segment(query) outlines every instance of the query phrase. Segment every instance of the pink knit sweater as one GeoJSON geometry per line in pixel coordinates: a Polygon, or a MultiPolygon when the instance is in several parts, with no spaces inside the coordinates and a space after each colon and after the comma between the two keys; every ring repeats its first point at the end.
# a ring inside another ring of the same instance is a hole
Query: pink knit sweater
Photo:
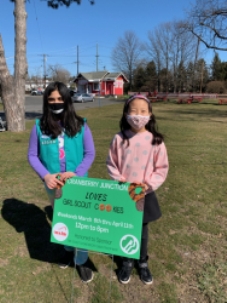
{"type": "Polygon", "coordinates": [[[123,145],[123,137],[121,133],[116,134],[113,139],[110,147],[108,157],[106,162],[109,175],[113,180],[120,180],[123,176],[126,180],[126,182],[138,182],[147,184],[149,188],[147,192],[154,191],[163,184],[167,176],[169,167],[167,151],[164,143],[157,145],[152,145],[151,143],[154,135],[147,131],[138,133],[134,133],[129,130],[125,132],[129,138],[129,146],[127,146],[127,140],[123,145]]]}

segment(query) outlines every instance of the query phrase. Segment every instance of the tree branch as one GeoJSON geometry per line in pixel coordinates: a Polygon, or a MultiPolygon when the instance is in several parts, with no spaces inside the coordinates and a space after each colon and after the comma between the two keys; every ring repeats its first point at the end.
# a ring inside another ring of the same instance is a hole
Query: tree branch
{"type": "Polygon", "coordinates": [[[199,35],[192,29],[191,30],[191,31],[200,41],[204,43],[204,44],[207,48],[212,49],[223,51],[227,51],[227,48],[219,47],[218,47],[214,45],[209,44],[199,35]]]}

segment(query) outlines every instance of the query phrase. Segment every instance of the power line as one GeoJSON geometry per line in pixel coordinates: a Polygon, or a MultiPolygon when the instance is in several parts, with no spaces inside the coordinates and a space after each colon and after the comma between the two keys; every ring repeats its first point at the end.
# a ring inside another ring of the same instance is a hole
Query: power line
{"type": "Polygon", "coordinates": [[[43,50],[43,46],[41,34],[38,20],[37,13],[36,9],[35,0],[33,0],[34,7],[36,19],[38,29],[41,45],[42,50],[43,50]]]}
{"type": "Polygon", "coordinates": [[[98,62],[99,64],[98,59],[99,61],[98,57],[99,59],[98,48],[98,43],[96,46],[96,71],[98,71],[98,62]]]}
{"type": "MultiPolygon", "coordinates": [[[[82,65],[83,67],[87,66],[91,66],[96,63],[96,71],[100,70],[99,69],[99,64],[105,65],[106,67],[107,61],[103,58],[108,58],[108,59],[112,58],[110,56],[100,55],[99,52],[99,46],[100,45],[96,44],[96,54],[91,54],[83,55],[84,51],[83,50],[81,55],[81,49],[79,53],[79,45],[77,45],[75,53],[75,46],[71,48],[63,50],[56,50],[51,53],[51,52],[40,54],[33,54],[29,56],[29,53],[28,56],[33,58],[38,56],[38,57],[42,56],[43,60],[43,65],[42,63],[43,71],[43,81],[45,82],[46,76],[47,78],[46,71],[46,67],[47,55],[51,60],[51,64],[55,64],[53,62],[55,61],[54,58],[59,58],[59,63],[57,64],[67,65],[75,63],[76,65],[77,74],[79,74],[79,66],[82,65]],[[73,56],[77,60],[71,63],[62,63],[60,58],[72,58],[73,56]],[[95,57],[96,58],[95,63],[88,63],[88,60],[86,60],[86,63],[81,61],[80,62],[80,58],[93,58],[95,57]],[[64,53],[60,54],[58,53],[64,51],[64,53]],[[68,49],[69,53],[67,54],[66,52],[68,49]],[[70,54],[73,50],[74,54],[70,54]]],[[[29,68],[33,68],[31,67],[38,61],[34,60],[33,61],[28,58],[29,68]]]]}
{"type": "Polygon", "coordinates": [[[79,73],[79,47],[77,44],[77,61],[75,62],[77,65],[77,76],[79,73]]]}

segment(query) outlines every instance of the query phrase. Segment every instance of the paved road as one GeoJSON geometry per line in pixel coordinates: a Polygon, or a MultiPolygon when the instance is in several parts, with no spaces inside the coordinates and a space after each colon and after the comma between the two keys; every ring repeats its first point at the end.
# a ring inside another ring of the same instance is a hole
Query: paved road
{"type": "MultiPolygon", "coordinates": [[[[76,103],[74,103],[74,105],[75,109],[79,110],[83,109],[96,107],[109,105],[110,104],[122,103],[122,100],[119,99],[101,98],[96,97],[94,102],[76,103]]],[[[42,113],[42,96],[26,96],[25,101],[25,106],[26,112],[29,112],[42,113]]]]}
{"type": "MultiPolygon", "coordinates": [[[[26,119],[34,119],[42,114],[42,96],[26,96],[25,99],[25,105],[26,119]]],[[[76,110],[82,110],[82,109],[98,107],[105,106],[112,104],[121,103],[123,104],[123,101],[121,99],[117,99],[113,98],[112,99],[108,98],[100,98],[96,97],[94,102],[78,103],[74,103],[74,106],[76,110]]],[[[4,120],[4,114],[3,111],[0,111],[0,116],[2,116],[4,120]]]]}

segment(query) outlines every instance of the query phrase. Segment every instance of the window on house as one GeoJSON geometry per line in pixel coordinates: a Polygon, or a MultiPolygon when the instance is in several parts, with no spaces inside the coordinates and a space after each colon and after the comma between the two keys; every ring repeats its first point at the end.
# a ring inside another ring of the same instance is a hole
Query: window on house
{"type": "Polygon", "coordinates": [[[93,83],[93,86],[94,90],[98,90],[96,91],[100,90],[99,82],[95,82],[97,83],[93,83]]]}

